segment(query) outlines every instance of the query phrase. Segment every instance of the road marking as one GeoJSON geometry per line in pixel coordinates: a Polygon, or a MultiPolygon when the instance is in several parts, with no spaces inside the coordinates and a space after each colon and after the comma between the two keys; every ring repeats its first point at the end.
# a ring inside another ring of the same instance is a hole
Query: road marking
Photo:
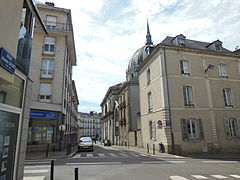
{"type": "Polygon", "coordinates": [[[130,153],[132,154],[129,155],[136,157],[140,157],[140,155],[130,153]]]}
{"type": "Polygon", "coordinates": [[[72,157],[73,158],[80,158],[81,156],[81,154],[78,154],[72,157]]]}
{"type": "Polygon", "coordinates": [[[28,165],[33,164],[50,164],[50,162],[26,162],[24,163],[28,165]]]}
{"type": "Polygon", "coordinates": [[[185,161],[167,161],[167,162],[176,164],[185,163],[187,162],[185,161]]]}
{"type": "Polygon", "coordinates": [[[167,162],[165,161],[147,161],[143,162],[140,163],[144,164],[162,164],[167,162]]]}
{"type": "Polygon", "coordinates": [[[110,156],[117,157],[117,155],[113,153],[109,153],[110,156]]]}
{"type": "Polygon", "coordinates": [[[45,176],[30,176],[32,177],[28,176],[30,177],[23,177],[23,180],[44,180],[45,176]]]}
{"type": "Polygon", "coordinates": [[[72,166],[73,164],[73,166],[80,165],[104,165],[117,164],[121,164],[121,162],[94,162],[90,163],[66,163],[66,165],[68,165],[72,166]]]}
{"type": "Polygon", "coordinates": [[[209,179],[207,177],[200,175],[192,175],[192,177],[199,179],[209,179]]]}
{"type": "Polygon", "coordinates": [[[171,176],[169,177],[173,180],[189,180],[181,176],[171,176]]]}
{"type": "Polygon", "coordinates": [[[101,157],[105,157],[106,155],[102,153],[98,153],[98,156],[101,157]]]}
{"type": "Polygon", "coordinates": [[[36,166],[25,166],[24,169],[28,169],[37,168],[50,168],[50,165],[38,165],[36,166]]]}
{"type": "Polygon", "coordinates": [[[127,154],[121,153],[117,153],[122,156],[126,157],[130,156],[127,154]]]}
{"type": "Polygon", "coordinates": [[[32,174],[37,173],[45,173],[49,171],[48,169],[45,169],[41,170],[24,170],[24,173],[32,174]]]}
{"type": "Polygon", "coordinates": [[[87,157],[93,157],[93,154],[87,154],[87,157]]]}
{"type": "Polygon", "coordinates": [[[220,175],[210,175],[213,177],[220,179],[224,179],[228,178],[228,177],[220,175]]]}
{"type": "Polygon", "coordinates": [[[228,175],[235,178],[240,179],[240,176],[238,175],[228,175]]]}
{"type": "Polygon", "coordinates": [[[238,161],[202,161],[202,163],[238,163],[238,161]]]}
{"type": "MultiPolygon", "coordinates": [[[[35,162],[46,161],[44,160],[41,159],[37,160],[25,160],[25,162],[35,162]]],[[[49,160],[50,163],[52,160],[57,160],[55,159],[46,159],[49,160]]]]}

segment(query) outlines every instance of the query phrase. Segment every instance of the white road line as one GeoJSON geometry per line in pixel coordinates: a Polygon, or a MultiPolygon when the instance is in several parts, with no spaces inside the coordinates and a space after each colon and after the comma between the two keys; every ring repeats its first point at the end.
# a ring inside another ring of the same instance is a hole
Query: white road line
{"type": "Polygon", "coordinates": [[[167,162],[176,164],[185,163],[187,162],[185,161],[167,161],[167,162]]]}
{"type": "MultiPolygon", "coordinates": [[[[40,160],[25,160],[25,162],[38,162],[45,161],[47,160],[43,160],[39,159],[40,160]]],[[[52,160],[57,160],[55,159],[46,159],[49,160],[50,163],[52,160]]]]}
{"type": "Polygon", "coordinates": [[[30,164],[50,164],[50,162],[25,162],[25,164],[29,165],[30,164]]]}
{"type": "Polygon", "coordinates": [[[238,161],[202,161],[202,163],[238,163],[238,161]]]}
{"type": "Polygon", "coordinates": [[[101,157],[105,157],[106,155],[102,153],[98,153],[98,156],[101,157]]]}
{"type": "Polygon", "coordinates": [[[93,154],[87,154],[87,157],[93,157],[93,154]]]}
{"type": "Polygon", "coordinates": [[[32,177],[28,176],[30,177],[23,177],[23,180],[44,180],[44,177],[46,176],[30,176],[32,177]]]}
{"type": "Polygon", "coordinates": [[[110,156],[117,157],[117,155],[113,153],[109,153],[110,156]]]}
{"type": "Polygon", "coordinates": [[[167,162],[165,161],[147,161],[143,162],[140,163],[144,164],[163,164],[167,162]]]}
{"type": "Polygon", "coordinates": [[[193,177],[199,179],[209,179],[207,177],[200,175],[190,175],[193,177]]]}
{"type": "Polygon", "coordinates": [[[41,173],[45,173],[49,171],[48,169],[45,169],[41,170],[24,170],[24,173],[28,174],[41,173]]]}
{"type": "Polygon", "coordinates": [[[50,165],[39,165],[35,166],[33,165],[31,166],[25,166],[24,169],[28,169],[37,168],[50,168],[50,165]]]}
{"type": "Polygon", "coordinates": [[[240,179],[240,176],[238,175],[228,175],[235,178],[240,179]]]}
{"type": "Polygon", "coordinates": [[[228,177],[220,175],[210,175],[213,177],[220,179],[224,179],[228,178],[228,177]]]}
{"type": "Polygon", "coordinates": [[[189,180],[181,176],[171,176],[169,177],[173,180],[189,180]]]}
{"type": "Polygon", "coordinates": [[[80,158],[81,156],[81,154],[78,154],[72,157],[73,158],[80,158]]]}
{"type": "Polygon", "coordinates": [[[134,154],[129,154],[132,156],[136,157],[140,157],[140,155],[134,154]]]}
{"type": "Polygon", "coordinates": [[[65,164],[70,166],[83,165],[103,165],[106,164],[104,165],[117,164],[121,164],[121,162],[94,162],[92,163],[67,163],[65,164]]]}
{"type": "Polygon", "coordinates": [[[121,153],[117,153],[120,155],[125,157],[129,157],[129,155],[127,154],[121,153]]]}

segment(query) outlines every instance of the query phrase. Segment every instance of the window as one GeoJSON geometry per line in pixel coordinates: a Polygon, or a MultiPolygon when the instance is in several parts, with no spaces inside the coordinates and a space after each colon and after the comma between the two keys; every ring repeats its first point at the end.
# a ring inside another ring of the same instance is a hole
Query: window
{"type": "Polygon", "coordinates": [[[225,117],[224,121],[226,133],[226,136],[229,140],[230,139],[233,137],[240,137],[240,119],[228,118],[230,119],[226,118],[225,117]]]}
{"type": "Polygon", "coordinates": [[[57,21],[57,17],[55,16],[51,16],[47,15],[47,20],[46,24],[48,29],[56,29],[57,21]]]}
{"type": "Polygon", "coordinates": [[[223,92],[224,102],[226,107],[233,107],[232,97],[232,93],[230,88],[225,88],[224,90],[223,88],[223,92]]]}
{"type": "Polygon", "coordinates": [[[222,44],[218,43],[215,43],[215,50],[218,51],[222,51],[222,44]]]}
{"type": "Polygon", "coordinates": [[[148,85],[151,81],[151,73],[149,68],[147,71],[147,83],[148,85]]]}
{"type": "Polygon", "coordinates": [[[44,53],[50,54],[54,54],[55,50],[55,38],[51,37],[45,37],[44,44],[44,53]]]}
{"type": "Polygon", "coordinates": [[[46,78],[52,78],[53,72],[54,61],[49,59],[43,59],[42,63],[41,76],[41,77],[46,78]]]}
{"type": "Polygon", "coordinates": [[[183,91],[184,101],[184,105],[187,106],[194,106],[193,92],[192,87],[188,86],[184,86],[186,87],[183,87],[183,91]]]}
{"type": "Polygon", "coordinates": [[[152,105],[152,96],[150,91],[148,94],[148,112],[152,112],[152,108],[153,110],[152,105]]]}
{"type": "Polygon", "coordinates": [[[183,140],[200,140],[204,138],[203,131],[202,123],[201,119],[181,119],[182,131],[183,140]]]}
{"type": "Polygon", "coordinates": [[[219,67],[219,76],[223,78],[228,78],[227,65],[225,64],[220,64],[219,67]]]}
{"type": "Polygon", "coordinates": [[[186,60],[181,60],[180,63],[181,74],[186,75],[190,75],[189,66],[189,62],[186,60]]]}
{"type": "Polygon", "coordinates": [[[149,121],[149,128],[150,140],[156,140],[156,126],[155,121],[149,121]]]}
{"type": "Polygon", "coordinates": [[[40,83],[39,97],[39,101],[46,102],[51,102],[52,88],[52,84],[50,83],[40,83]]]}

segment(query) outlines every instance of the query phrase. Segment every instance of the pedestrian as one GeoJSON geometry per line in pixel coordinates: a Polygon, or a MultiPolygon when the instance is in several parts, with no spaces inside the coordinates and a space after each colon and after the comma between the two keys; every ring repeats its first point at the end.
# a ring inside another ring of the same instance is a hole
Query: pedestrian
{"type": "Polygon", "coordinates": [[[165,153],[165,148],[163,144],[161,143],[163,142],[159,143],[159,152],[164,153],[165,153]]]}

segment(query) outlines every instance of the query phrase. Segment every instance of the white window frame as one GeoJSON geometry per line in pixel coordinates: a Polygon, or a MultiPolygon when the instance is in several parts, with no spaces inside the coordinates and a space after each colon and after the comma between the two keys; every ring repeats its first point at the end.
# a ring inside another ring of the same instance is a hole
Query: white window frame
{"type": "Polygon", "coordinates": [[[219,66],[219,76],[222,78],[228,78],[228,74],[227,65],[222,63],[220,64],[219,64],[218,68],[219,66]]]}
{"type": "Polygon", "coordinates": [[[44,102],[51,102],[52,96],[52,83],[40,83],[39,86],[39,101],[44,102]],[[43,90],[44,88],[47,89],[49,90],[43,90]],[[45,85],[46,87],[43,86],[45,85]]]}
{"type": "Polygon", "coordinates": [[[54,60],[50,59],[43,59],[42,61],[41,76],[43,78],[51,78],[53,77],[54,65],[54,60]],[[52,64],[52,69],[51,66],[51,62],[52,64]]]}
{"type": "Polygon", "coordinates": [[[57,16],[55,16],[47,15],[46,18],[46,25],[48,29],[56,29],[57,25],[57,16]]]}
{"type": "Polygon", "coordinates": [[[156,140],[156,125],[155,121],[149,121],[149,136],[150,140],[156,140]]]}
{"type": "Polygon", "coordinates": [[[239,138],[240,136],[240,118],[236,119],[237,118],[224,118],[224,122],[226,137],[228,139],[235,138],[239,138]]]}
{"type": "Polygon", "coordinates": [[[153,110],[152,98],[152,94],[150,91],[147,95],[148,99],[148,112],[152,112],[153,110]]]}
{"type": "Polygon", "coordinates": [[[147,71],[147,83],[148,85],[151,81],[151,72],[149,68],[147,71]]]}
{"type": "Polygon", "coordinates": [[[45,37],[44,40],[44,53],[50,54],[54,54],[55,52],[55,46],[56,38],[52,37],[45,37]]]}
{"type": "Polygon", "coordinates": [[[181,74],[184,75],[190,75],[190,68],[189,61],[187,60],[180,60],[180,66],[181,74]]]}
{"type": "Polygon", "coordinates": [[[194,107],[194,101],[193,88],[190,86],[184,86],[183,89],[184,103],[185,106],[190,107],[194,107]]]}
{"type": "Polygon", "coordinates": [[[182,131],[183,136],[183,140],[202,140],[204,139],[204,135],[202,121],[201,119],[196,119],[190,118],[188,119],[181,119],[182,131]]]}
{"type": "Polygon", "coordinates": [[[229,88],[224,88],[223,91],[223,96],[225,107],[233,107],[234,106],[233,101],[232,90],[229,88]]]}

